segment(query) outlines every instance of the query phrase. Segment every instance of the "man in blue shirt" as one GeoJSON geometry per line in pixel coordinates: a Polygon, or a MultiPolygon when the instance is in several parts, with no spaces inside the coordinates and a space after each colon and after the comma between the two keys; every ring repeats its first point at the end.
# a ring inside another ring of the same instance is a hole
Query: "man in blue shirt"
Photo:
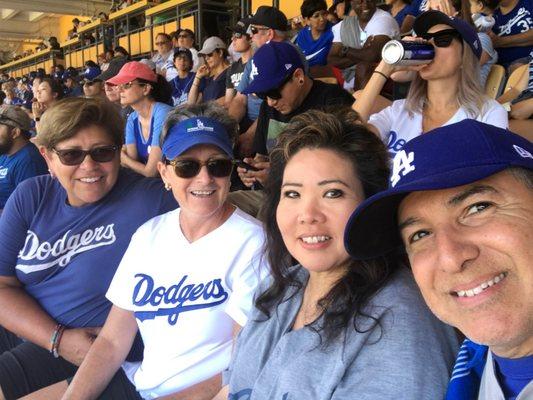
{"type": "Polygon", "coordinates": [[[31,120],[25,111],[18,106],[4,105],[0,107],[0,213],[3,208],[8,198],[15,189],[17,185],[26,179],[34,176],[46,174],[47,170],[46,163],[35,146],[29,141],[31,126],[31,120]]]}
{"type": "Polygon", "coordinates": [[[350,218],[344,237],[346,249],[355,259],[366,259],[392,252],[406,252],[415,279],[427,304],[436,316],[460,330],[467,338],[460,350],[448,389],[446,400],[524,400],[533,398],[533,248],[533,143],[508,131],[467,118],[461,122],[438,128],[407,143],[394,159],[389,189],[374,196],[362,203],[350,218]]]}

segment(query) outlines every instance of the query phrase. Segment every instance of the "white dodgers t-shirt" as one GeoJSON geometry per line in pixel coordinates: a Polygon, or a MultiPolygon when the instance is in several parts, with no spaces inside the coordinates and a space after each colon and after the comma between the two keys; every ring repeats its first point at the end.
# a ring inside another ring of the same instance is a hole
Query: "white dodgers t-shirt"
{"type": "MultiPolygon", "coordinates": [[[[368,123],[374,126],[379,132],[381,138],[386,145],[391,156],[392,157],[403,148],[405,144],[423,133],[423,121],[422,114],[418,113],[409,114],[405,107],[406,99],[393,101],[392,105],[375,114],[370,116],[368,123]]],[[[475,119],[482,122],[506,129],[508,128],[508,116],[506,111],[496,100],[488,99],[481,113],[475,119]]],[[[471,118],[463,108],[460,108],[451,119],[446,122],[443,126],[459,122],[465,119],[471,118]]]]}
{"type": "Polygon", "coordinates": [[[152,219],[140,227],[134,235],[109,288],[106,296],[116,306],[134,312],[145,347],[143,363],[125,363],[124,369],[142,396],[149,399],[177,392],[214,376],[228,367],[231,355],[234,321],[243,326],[253,305],[253,294],[261,279],[266,276],[268,270],[261,254],[264,238],[262,224],[237,208],[223,225],[191,244],[184,236],[179,225],[180,208],[152,219]]]}

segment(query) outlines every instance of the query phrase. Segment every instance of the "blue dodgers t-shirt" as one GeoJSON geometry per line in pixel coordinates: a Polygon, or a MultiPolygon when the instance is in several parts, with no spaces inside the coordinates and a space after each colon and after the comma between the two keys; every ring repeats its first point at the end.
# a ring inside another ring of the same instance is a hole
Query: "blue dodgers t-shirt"
{"type": "Polygon", "coordinates": [[[306,27],[299,32],[296,39],[296,43],[306,57],[310,67],[316,65],[327,65],[327,58],[332,45],[333,39],[332,24],[328,22],[324,31],[317,40],[313,39],[310,27],[306,27]]]}
{"type": "Polygon", "coordinates": [[[494,353],[492,356],[497,366],[496,370],[501,387],[506,399],[511,400],[515,400],[520,393],[533,379],[533,355],[515,359],[510,359],[497,356],[494,353]]]}
{"type": "MultiPolygon", "coordinates": [[[[187,102],[188,98],[188,94],[191,88],[195,76],[195,72],[189,72],[185,78],[181,78],[177,76],[169,82],[172,88],[172,93],[173,105],[176,107],[187,102]]],[[[200,86],[199,91],[203,90],[200,86]]]]}
{"type": "Polygon", "coordinates": [[[18,185],[23,181],[31,177],[46,174],[48,172],[46,163],[36,147],[36,146],[29,142],[13,155],[0,155],[0,209],[3,209],[8,198],[18,185]]]}
{"type": "MultiPolygon", "coordinates": [[[[533,28],[533,4],[532,0],[520,0],[513,10],[504,16],[498,7],[493,14],[495,21],[492,31],[499,36],[508,36],[515,35],[526,32],[533,28]]],[[[496,48],[498,55],[498,63],[507,66],[517,59],[528,57],[533,49],[533,46],[519,46],[514,47],[502,47],[496,48]]]]}
{"type": "Polygon", "coordinates": [[[142,177],[130,170],[121,169],[117,182],[111,191],[100,201],[83,207],[72,207],[68,205],[66,192],[57,180],[47,175],[29,179],[19,185],[8,201],[0,220],[0,275],[17,277],[25,289],[54,320],[71,328],[102,326],[112,304],[105,298],[105,294],[133,234],[139,226],[153,217],[176,208],[177,204],[171,193],[164,190],[162,180],[142,177]]]}
{"type": "Polygon", "coordinates": [[[155,146],[159,147],[159,142],[160,136],[164,122],[169,112],[173,110],[173,107],[163,103],[155,102],[152,109],[149,138],[145,139],[143,135],[137,111],[133,111],[128,117],[125,130],[125,141],[126,145],[135,144],[136,146],[138,156],[138,160],[144,164],[147,162],[151,147],[155,146]]]}

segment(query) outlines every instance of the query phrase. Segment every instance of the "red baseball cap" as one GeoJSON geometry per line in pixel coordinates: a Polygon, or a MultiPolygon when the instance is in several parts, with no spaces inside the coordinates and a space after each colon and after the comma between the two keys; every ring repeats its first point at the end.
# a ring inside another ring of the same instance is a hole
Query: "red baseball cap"
{"type": "Polygon", "coordinates": [[[157,74],[151,70],[149,66],[140,62],[134,61],[127,63],[123,65],[118,74],[105,82],[109,83],[113,85],[118,85],[128,83],[136,79],[141,79],[152,82],[157,82],[157,74]]]}

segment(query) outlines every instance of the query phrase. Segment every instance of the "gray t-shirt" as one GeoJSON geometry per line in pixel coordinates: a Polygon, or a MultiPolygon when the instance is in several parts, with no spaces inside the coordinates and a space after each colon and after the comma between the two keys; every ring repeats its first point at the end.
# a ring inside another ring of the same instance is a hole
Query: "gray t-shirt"
{"type": "MultiPolygon", "coordinates": [[[[283,301],[268,320],[255,308],[238,338],[230,366],[224,373],[224,383],[229,384],[229,400],[260,400],[345,399],[350,400],[401,399],[434,400],[443,398],[445,393],[458,345],[453,329],[437,320],[425,305],[409,270],[403,268],[371,300],[366,311],[380,320],[380,325],[372,328],[372,321],[365,319],[360,321],[359,332],[354,331],[352,322],[328,348],[321,347],[319,335],[307,327],[292,332],[291,327],[302,301],[302,290],[292,288],[288,290],[283,301]]],[[[296,266],[297,279],[305,283],[308,278],[307,270],[296,266]]]]}

